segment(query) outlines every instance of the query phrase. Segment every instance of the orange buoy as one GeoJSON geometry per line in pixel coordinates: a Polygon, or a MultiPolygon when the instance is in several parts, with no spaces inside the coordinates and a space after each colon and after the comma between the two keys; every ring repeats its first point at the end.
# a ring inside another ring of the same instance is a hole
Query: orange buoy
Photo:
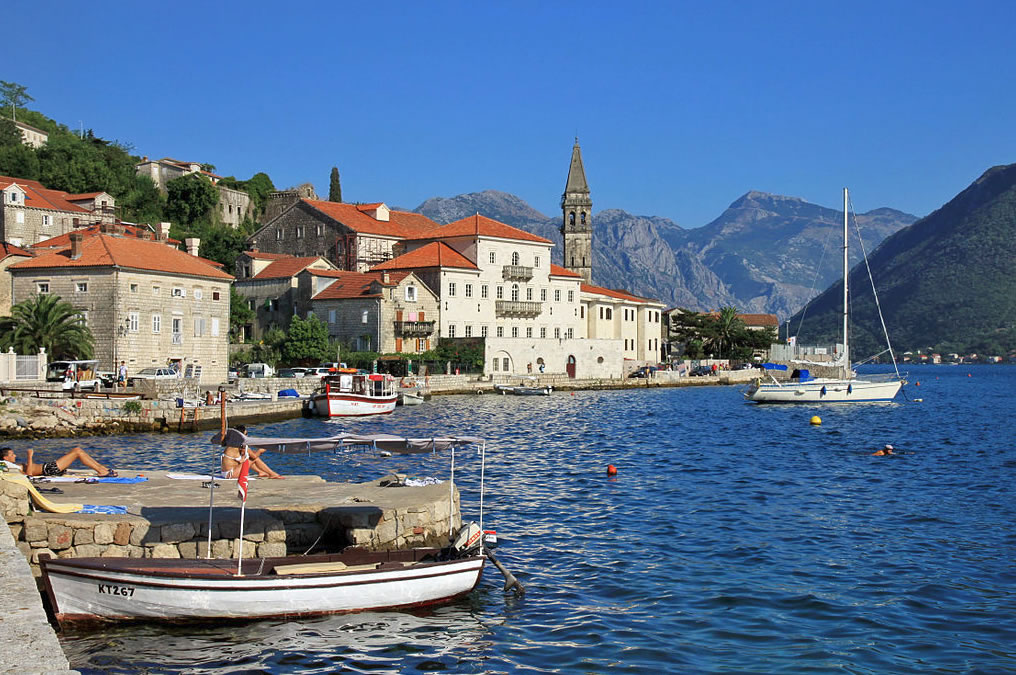
{"type": "Polygon", "coordinates": [[[617,470],[615,466],[611,464],[612,465],[608,465],[607,470],[607,474],[608,476],[612,476],[617,475],[617,470]]]}
{"type": "Polygon", "coordinates": [[[915,381],[915,386],[920,386],[920,382],[918,380],[916,383],[915,381]]]}
{"type": "Polygon", "coordinates": [[[968,377],[972,377],[971,373],[968,373],[967,375],[968,377]]]}

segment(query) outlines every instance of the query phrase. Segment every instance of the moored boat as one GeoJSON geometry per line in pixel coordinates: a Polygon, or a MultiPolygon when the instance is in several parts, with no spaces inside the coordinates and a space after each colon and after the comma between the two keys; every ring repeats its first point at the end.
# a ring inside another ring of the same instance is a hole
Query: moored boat
{"type": "Polygon", "coordinates": [[[316,415],[325,417],[362,416],[392,413],[398,401],[393,378],[388,375],[338,371],[337,373],[322,378],[323,391],[314,393],[310,398],[310,408],[316,415]]]}

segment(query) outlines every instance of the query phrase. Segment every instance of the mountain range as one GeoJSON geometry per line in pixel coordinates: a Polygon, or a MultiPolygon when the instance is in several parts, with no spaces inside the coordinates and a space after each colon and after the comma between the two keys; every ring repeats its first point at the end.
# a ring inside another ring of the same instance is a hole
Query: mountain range
{"type": "MultiPolygon", "coordinates": [[[[593,282],[601,286],[624,290],[663,301],[669,305],[704,311],[732,305],[742,312],[772,313],[785,318],[803,307],[808,300],[842,276],[840,251],[842,212],[812,204],[801,199],[751,191],[736,200],[715,220],[701,228],[685,229],[668,218],[634,215],[620,209],[606,209],[593,215],[593,282]]],[[[542,214],[515,195],[489,190],[451,198],[431,198],[413,209],[442,224],[479,213],[546,238],[556,243],[551,260],[560,264],[562,253],[560,219],[542,214]]],[[[855,216],[869,251],[886,237],[913,223],[917,217],[893,209],[881,208],[855,216]]],[[[861,252],[855,250],[851,259],[860,260],[861,252]]]]}
{"type": "MultiPolygon", "coordinates": [[[[1016,345],[1016,164],[991,168],[949,202],[926,217],[886,238],[869,257],[869,265],[892,344],[901,350],[929,349],[933,351],[1001,355],[1016,345]]],[[[849,275],[852,356],[856,359],[879,353],[886,346],[866,266],[854,266],[849,275]]],[[[821,343],[839,335],[842,309],[842,281],[838,281],[809,304],[799,337],[802,343],[821,343]]],[[[799,324],[800,314],[789,321],[792,326],[799,324]]]]}

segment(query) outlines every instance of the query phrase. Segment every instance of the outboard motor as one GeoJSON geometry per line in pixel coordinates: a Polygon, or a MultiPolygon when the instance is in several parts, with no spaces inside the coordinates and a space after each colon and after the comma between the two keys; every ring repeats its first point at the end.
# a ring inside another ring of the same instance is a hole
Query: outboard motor
{"type": "Polygon", "coordinates": [[[475,554],[482,545],[483,540],[482,533],[476,522],[470,522],[459,530],[452,547],[454,554],[458,557],[464,557],[475,554]]]}

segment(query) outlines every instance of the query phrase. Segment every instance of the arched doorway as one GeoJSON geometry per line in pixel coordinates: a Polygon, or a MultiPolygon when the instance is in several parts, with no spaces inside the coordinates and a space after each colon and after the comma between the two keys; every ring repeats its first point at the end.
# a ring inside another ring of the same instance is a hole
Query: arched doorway
{"type": "Polygon", "coordinates": [[[576,360],[573,355],[569,355],[567,359],[566,371],[569,378],[574,379],[576,376],[576,360]]]}

